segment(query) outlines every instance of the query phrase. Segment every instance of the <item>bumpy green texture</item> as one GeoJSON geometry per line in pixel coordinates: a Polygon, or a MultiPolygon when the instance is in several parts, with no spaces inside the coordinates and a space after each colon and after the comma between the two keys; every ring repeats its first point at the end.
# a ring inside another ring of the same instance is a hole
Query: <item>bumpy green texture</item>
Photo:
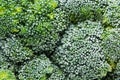
{"type": "Polygon", "coordinates": [[[104,12],[103,8],[99,7],[102,6],[104,6],[99,2],[97,2],[93,0],[68,0],[66,4],[65,3],[65,8],[66,12],[69,16],[69,18],[70,22],[75,23],[79,22],[80,21],[84,21],[90,19],[88,20],[98,21],[96,20],[101,20],[102,19],[102,15],[104,12]]]}
{"type": "Polygon", "coordinates": [[[116,27],[120,28],[120,1],[118,0],[110,0],[108,3],[109,6],[106,7],[106,9],[103,19],[103,23],[106,25],[113,26],[111,27],[116,27]]]}
{"type": "Polygon", "coordinates": [[[88,21],[85,22],[81,23],[75,26],[71,26],[67,32],[66,30],[66,33],[60,43],[64,45],[62,45],[57,48],[56,53],[53,57],[57,64],[58,63],[65,73],[66,72],[68,75],[68,80],[74,80],[72,79],[79,80],[90,80],[99,79],[105,76],[106,76],[107,72],[112,70],[109,64],[105,61],[105,57],[101,47],[99,43],[101,42],[100,37],[103,31],[103,29],[100,23],[99,23],[88,21]]]}
{"type": "Polygon", "coordinates": [[[6,70],[0,69],[0,80],[16,80],[16,78],[13,72],[9,70],[6,70]]]}
{"type": "Polygon", "coordinates": [[[58,5],[58,1],[56,0],[32,0],[33,5],[32,3],[30,6],[32,7],[30,7],[35,13],[39,13],[40,14],[46,15],[46,13],[48,13],[54,10],[58,5]]]}
{"type": "Polygon", "coordinates": [[[7,1],[1,0],[1,3],[5,3],[7,4],[3,4],[0,8],[1,10],[0,21],[3,21],[1,22],[0,23],[0,34],[2,37],[11,36],[15,36],[15,38],[19,39],[21,43],[28,47],[33,48],[31,49],[37,53],[39,51],[52,51],[56,44],[59,39],[59,32],[65,30],[69,22],[68,21],[66,17],[66,15],[64,11],[63,12],[61,8],[56,9],[58,5],[58,1],[54,0],[42,0],[20,1],[14,1],[10,0],[9,2],[7,1]]]}
{"type": "Polygon", "coordinates": [[[120,60],[117,64],[116,68],[114,72],[114,76],[116,76],[115,79],[115,80],[119,80],[120,78],[120,60]]]}
{"type": "Polygon", "coordinates": [[[116,64],[120,59],[120,34],[119,36],[120,32],[120,29],[116,28],[108,28],[110,29],[106,29],[102,35],[103,42],[102,43],[103,50],[106,57],[106,59],[110,65],[111,65],[113,69],[115,68],[116,64]]]}
{"type": "MultiPolygon", "coordinates": [[[[16,80],[120,80],[119,74],[120,72],[119,68],[120,58],[120,0],[0,0],[0,70],[8,72],[4,74],[6,74],[10,71],[16,78],[16,80]]],[[[7,76],[0,74],[0,79],[7,76]]],[[[15,80],[13,79],[6,79],[6,78],[2,80],[15,80]]]]}
{"type": "Polygon", "coordinates": [[[7,38],[7,39],[2,41],[1,39],[0,44],[0,46],[2,50],[2,53],[0,54],[4,55],[7,59],[14,61],[12,62],[22,62],[24,60],[30,59],[31,56],[33,56],[33,52],[28,48],[24,47],[23,46],[19,41],[14,38],[9,39],[11,38],[7,38]]]}
{"type": "Polygon", "coordinates": [[[22,80],[60,80],[65,77],[62,77],[63,74],[62,73],[58,68],[54,67],[50,61],[45,55],[43,55],[39,56],[39,57],[34,59],[22,67],[22,68],[19,72],[19,79],[22,80]]]}
{"type": "Polygon", "coordinates": [[[0,65],[0,69],[11,69],[12,71],[13,67],[9,62],[7,62],[6,58],[2,55],[1,54],[3,52],[0,52],[0,65]]]}

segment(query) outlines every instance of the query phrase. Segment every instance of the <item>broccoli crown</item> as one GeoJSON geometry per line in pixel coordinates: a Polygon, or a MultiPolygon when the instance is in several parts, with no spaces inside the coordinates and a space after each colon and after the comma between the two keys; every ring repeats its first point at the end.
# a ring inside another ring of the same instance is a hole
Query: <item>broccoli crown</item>
{"type": "Polygon", "coordinates": [[[59,65],[63,70],[65,72],[68,74],[68,80],[74,80],[72,79],[79,80],[88,80],[99,79],[106,75],[108,71],[111,71],[111,68],[109,64],[105,61],[105,57],[101,47],[100,48],[100,44],[101,40],[100,37],[103,31],[103,29],[100,23],[99,23],[88,21],[81,23],[75,26],[71,26],[67,32],[66,30],[66,33],[61,41],[61,43],[62,45],[57,48],[56,53],[53,57],[54,59],[59,65]]]}
{"type": "Polygon", "coordinates": [[[14,1],[10,0],[9,2],[7,1],[1,0],[0,4],[1,3],[5,3],[0,7],[1,14],[1,16],[0,20],[3,22],[0,22],[0,34],[2,37],[15,36],[15,38],[19,39],[21,43],[28,47],[32,48],[32,50],[36,52],[41,51],[47,51],[51,50],[52,51],[60,37],[59,32],[60,32],[67,28],[67,26],[69,22],[67,19],[67,15],[65,13],[61,8],[57,8],[58,4],[58,1],[54,0],[34,0],[28,1],[24,0],[18,1],[14,1]]]}
{"type": "Polygon", "coordinates": [[[2,53],[1,53],[4,57],[5,55],[5,58],[13,61],[14,62],[22,62],[24,60],[30,59],[31,56],[33,56],[33,52],[28,48],[24,47],[23,46],[19,41],[14,38],[7,38],[6,40],[2,40],[0,41],[0,45],[2,53]]]}
{"type": "Polygon", "coordinates": [[[16,78],[13,72],[9,70],[6,70],[0,69],[0,80],[16,80],[16,78]]]}
{"type": "Polygon", "coordinates": [[[19,79],[22,80],[60,80],[64,78],[61,71],[57,67],[53,66],[49,59],[44,55],[43,55],[39,56],[39,57],[34,59],[23,66],[19,72],[19,79]]]}

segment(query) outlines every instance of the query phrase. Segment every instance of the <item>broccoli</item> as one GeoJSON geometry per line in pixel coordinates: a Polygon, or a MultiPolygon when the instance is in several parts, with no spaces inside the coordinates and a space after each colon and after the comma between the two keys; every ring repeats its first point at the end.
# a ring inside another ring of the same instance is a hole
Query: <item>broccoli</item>
{"type": "Polygon", "coordinates": [[[119,74],[120,70],[119,71],[120,55],[120,19],[119,21],[120,15],[120,0],[0,0],[0,79],[6,80],[7,76],[9,77],[9,73],[13,75],[14,79],[8,79],[9,80],[120,80],[119,74]],[[3,72],[5,74],[3,77],[3,72]]]}
{"type": "Polygon", "coordinates": [[[108,75],[104,78],[102,79],[105,80],[120,80],[120,61],[116,64],[116,68],[112,71],[114,72],[108,73],[108,75]]]}
{"type": "Polygon", "coordinates": [[[13,72],[9,70],[6,70],[0,69],[0,80],[16,80],[16,78],[13,72]]]}
{"type": "Polygon", "coordinates": [[[117,64],[116,68],[114,72],[114,76],[116,76],[115,80],[119,80],[120,78],[120,60],[117,64]]]}
{"type": "Polygon", "coordinates": [[[19,79],[22,80],[59,80],[65,77],[62,77],[62,73],[59,69],[52,65],[52,64],[48,58],[44,55],[39,56],[38,58],[36,58],[29,62],[24,65],[19,72],[19,79]]]}
{"type": "Polygon", "coordinates": [[[111,65],[113,69],[115,68],[116,64],[120,58],[120,38],[119,33],[120,35],[120,30],[117,28],[108,28],[103,32],[102,37],[103,40],[101,45],[103,48],[104,53],[106,57],[106,59],[110,65],[111,65]]]}
{"type": "Polygon", "coordinates": [[[107,62],[105,59],[104,52],[102,50],[101,45],[100,47],[101,40],[100,38],[103,31],[103,29],[100,23],[98,22],[99,23],[88,21],[84,21],[86,22],[79,23],[78,25],[74,26],[70,26],[69,30],[68,30],[61,41],[61,44],[63,44],[56,49],[56,54],[52,56],[57,65],[58,64],[63,71],[68,75],[68,80],[74,80],[72,79],[79,80],[89,80],[100,79],[105,76],[106,76],[107,72],[111,71],[111,67],[107,62]]]}
{"type": "Polygon", "coordinates": [[[26,1],[14,1],[10,0],[9,2],[1,0],[1,4],[2,2],[2,1],[7,4],[2,5],[0,9],[1,9],[2,12],[0,13],[2,14],[0,20],[2,21],[0,24],[1,24],[0,31],[1,32],[0,35],[4,37],[8,36],[11,37],[15,36],[14,37],[20,40],[20,41],[24,46],[29,47],[35,52],[44,51],[53,51],[60,37],[60,32],[66,29],[69,22],[67,19],[65,12],[60,8],[57,8],[58,4],[58,1],[54,0],[37,0],[27,1],[26,5],[25,2],[26,1]],[[14,10],[11,10],[12,9],[14,10]]]}
{"type": "Polygon", "coordinates": [[[106,8],[105,12],[103,16],[104,16],[103,19],[103,21],[102,21],[105,26],[118,27],[119,29],[120,25],[120,14],[119,16],[120,10],[120,1],[118,0],[110,0],[110,2],[109,2],[107,7],[106,8]]]}
{"type": "Polygon", "coordinates": [[[67,14],[68,14],[69,17],[68,17],[71,23],[76,23],[82,21],[88,20],[89,19],[90,20],[97,21],[102,19],[102,15],[104,12],[103,8],[99,7],[102,6],[103,6],[102,3],[99,2],[98,4],[97,2],[90,0],[69,0],[63,5],[65,5],[65,9],[67,14]]]}
{"type": "Polygon", "coordinates": [[[8,62],[7,62],[6,58],[2,55],[1,54],[2,52],[0,50],[0,69],[8,69],[13,70],[14,67],[8,62]]]}
{"type": "Polygon", "coordinates": [[[14,38],[9,38],[11,39],[8,38],[5,40],[0,41],[0,45],[2,52],[1,54],[3,55],[8,59],[16,63],[19,62],[21,62],[25,60],[30,59],[30,57],[34,56],[33,55],[32,49],[31,51],[29,48],[23,47],[23,46],[19,41],[14,38]]]}

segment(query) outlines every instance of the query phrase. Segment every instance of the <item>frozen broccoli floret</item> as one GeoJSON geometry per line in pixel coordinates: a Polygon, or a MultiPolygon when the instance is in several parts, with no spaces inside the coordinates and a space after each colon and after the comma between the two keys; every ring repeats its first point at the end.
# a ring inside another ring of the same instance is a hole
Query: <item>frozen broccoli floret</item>
{"type": "Polygon", "coordinates": [[[56,63],[57,64],[58,64],[63,71],[68,75],[68,80],[89,80],[100,79],[106,75],[108,71],[111,71],[111,68],[109,64],[105,61],[105,57],[101,47],[100,45],[101,41],[100,37],[103,32],[103,28],[99,22],[98,23],[89,21],[87,21],[85,22],[79,23],[78,25],[74,26],[74,25],[70,27],[68,31],[66,31],[66,33],[61,41],[61,45],[56,49],[56,54],[53,55],[53,58],[56,63]]]}
{"type": "Polygon", "coordinates": [[[32,58],[33,54],[32,50],[28,49],[30,48],[23,47],[23,46],[19,41],[19,40],[14,39],[16,38],[8,38],[5,40],[1,40],[0,42],[0,46],[2,53],[1,54],[6,57],[6,59],[10,60],[16,63],[17,62],[21,62],[25,60],[30,59],[31,56],[32,58]]]}
{"type": "Polygon", "coordinates": [[[9,70],[5,69],[4,71],[4,69],[0,69],[0,80],[16,80],[16,78],[13,72],[9,70]]]}

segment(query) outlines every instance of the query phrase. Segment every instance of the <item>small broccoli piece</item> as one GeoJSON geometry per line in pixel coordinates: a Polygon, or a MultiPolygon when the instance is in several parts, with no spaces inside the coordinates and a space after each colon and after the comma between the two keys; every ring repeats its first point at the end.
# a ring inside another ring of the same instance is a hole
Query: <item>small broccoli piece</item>
{"type": "Polygon", "coordinates": [[[4,69],[0,69],[0,80],[16,80],[16,78],[13,72],[9,70],[5,69],[4,71],[4,69]]]}
{"type": "Polygon", "coordinates": [[[29,62],[24,65],[19,72],[19,75],[18,76],[20,80],[64,80],[65,78],[65,76],[63,72],[56,66],[52,64],[48,58],[44,55],[41,55],[37,58],[36,58],[29,62]]]}
{"type": "Polygon", "coordinates": [[[68,31],[66,31],[66,33],[61,41],[62,46],[61,44],[56,50],[56,54],[53,55],[53,59],[68,76],[68,79],[66,80],[89,80],[100,79],[105,76],[106,76],[107,72],[111,71],[111,68],[109,64],[105,61],[105,57],[103,52],[101,46],[100,47],[101,40],[100,38],[103,32],[103,28],[100,23],[101,22],[96,23],[96,22],[87,21],[77,24],[76,26],[72,25],[70,27],[68,31]]]}
{"type": "Polygon", "coordinates": [[[31,59],[29,58],[33,56],[33,52],[28,48],[24,47],[23,46],[19,41],[20,40],[16,40],[15,38],[7,38],[6,40],[2,40],[0,43],[0,46],[3,53],[0,54],[4,55],[7,59],[14,61],[12,62],[21,62],[28,59],[31,59]]]}
{"type": "Polygon", "coordinates": [[[42,55],[38,58],[34,59],[29,62],[25,64],[19,72],[19,79],[22,80],[48,80],[46,79],[50,76],[48,75],[51,75],[54,69],[53,66],[49,60],[45,55],[42,55]]]}
{"type": "Polygon", "coordinates": [[[65,30],[66,28],[67,30],[67,28],[70,23],[69,19],[67,18],[70,17],[66,14],[66,10],[65,12],[61,6],[60,8],[58,8],[51,13],[50,14],[50,15],[48,14],[49,19],[51,15],[52,16],[53,16],[52,23],[55,27],[55,31],[59,33],[65,30]]]}

